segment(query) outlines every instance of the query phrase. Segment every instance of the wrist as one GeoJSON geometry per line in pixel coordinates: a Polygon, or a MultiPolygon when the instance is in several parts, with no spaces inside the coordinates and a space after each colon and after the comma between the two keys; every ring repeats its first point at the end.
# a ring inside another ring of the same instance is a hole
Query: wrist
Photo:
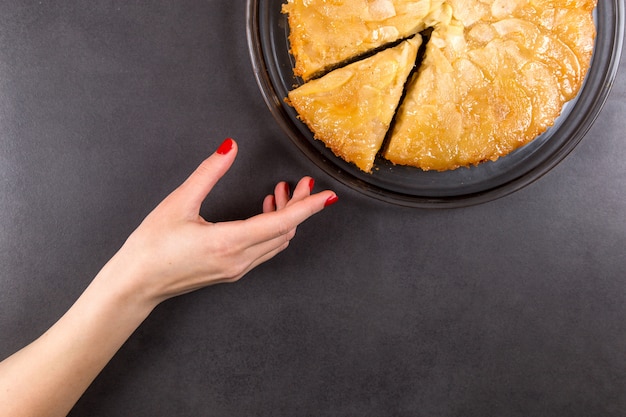
{"type": "Polygon", "coordinates": [[[127,317],[132,318],[140,324],[160,302],[151,293],[150,288],[145,288],[143,276],[146,272],[136,265],[137,263],[125,258],[122,253],[118,253],[106,263],[96,276],[83,295],[88,296],[92,293],[97,297],[93,301],[97,303],[103,303],[109,305],[113,309],[123,312],[127,317]]]}

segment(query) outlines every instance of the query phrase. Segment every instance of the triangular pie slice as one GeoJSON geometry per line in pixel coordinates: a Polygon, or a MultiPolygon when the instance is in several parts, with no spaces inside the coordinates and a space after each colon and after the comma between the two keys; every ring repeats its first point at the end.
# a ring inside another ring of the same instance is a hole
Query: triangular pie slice
{"type": "Polygon", "coordinates": [[[333,68],[365,53],[412,36],[425,28],[425,19],[433,9],[438,9],[443,0],[345,0],[339,1],[317,0],[288,0],[281,10],[288,15],[290,32],[289,37],[291,52],[295,60],[294,74],[307,81],[323,72],[333,68]]]}
{"type": "Polygon", "coordinates": [[[318,79],[313,80],[291,91],[288,96],[288,103],[296,109],[301,120],[307,124],[317,139],[322,141],[338,156],[349,162],[353,163],[365,172],[371,172],[376,155],[381,147],[403,93],[404,85],[414,66],[421,39],[420,35],[364,59],[335,70],[318,79]]]}

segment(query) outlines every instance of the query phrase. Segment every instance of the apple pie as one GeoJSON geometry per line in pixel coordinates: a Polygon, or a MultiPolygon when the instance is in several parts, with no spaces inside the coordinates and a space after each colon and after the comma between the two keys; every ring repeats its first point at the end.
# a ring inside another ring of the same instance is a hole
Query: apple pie
{"type": "Polygon", "coordinates": [[[380,154],[392,163],[412,166],[425,170],[449,170],[497,159],[528,143],[554,124],[565,103],[577,95],[589,67],[596,33],[592,13],[598,0],[287,0],[282,11],[288,14],[290,48],[295,60],[294,73],[306,82],[289,94],[289,100],[316,137],[326,143],[336,154],[367,172],[373,168],[362,155],[380,154]],[[356,104],[357,90],[347,96],[344,88],[383,91],[375,86],[388,66],[394,68],[398,58],[386,52],[395,49],[403,39],[424,39],[423,52],[403,89],[393,101],[383,93],[368,94],[367,108],[356,104]],[[342,72],[347,69],[355,83],[352,87],[328,88],[302,110],[291,96],[320,88],[317,81],[342,79],[342,72]],[[353,120],[375,120],[383,107],[386,113],[380,124],[362,123],[354,130],[353,120]],[[391,100],[398,104],[390,112],[391,100]],[[309,114],[321,115],[313,120],[309,114]],[[389,129],[381,134],[381,128],[389,129]]]}

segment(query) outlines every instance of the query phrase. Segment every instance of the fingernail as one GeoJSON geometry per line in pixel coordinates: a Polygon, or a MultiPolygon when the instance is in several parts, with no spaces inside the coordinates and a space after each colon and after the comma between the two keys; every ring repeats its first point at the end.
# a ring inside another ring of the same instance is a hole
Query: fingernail
{"type": "Polygon", "coordinates": [[[312,177],[309,182],[309,187],[311,192],[312,192],[315,184],[315,181],[312,177]]]}
{"type": "Polygon", "coordinates": [[[332,195],[334,196],[329,197],[326,201],[324,205],[324,207],[327,207],[337,202],[338,200],[338,196],[336,195],[332,195]]]}
{"type": "Polygon", "coordinates": [[[224,155],[230,152],[233,147],[234,143],[233,139],[229,138],[225,139],[216,151],[217,154],[224,155]]]}
{"type": "Polygon", "coordinates": [[[288,195],[290,194],[290,189],[289,184],[285,182],[284,185],[285,190],[288,195]]]}

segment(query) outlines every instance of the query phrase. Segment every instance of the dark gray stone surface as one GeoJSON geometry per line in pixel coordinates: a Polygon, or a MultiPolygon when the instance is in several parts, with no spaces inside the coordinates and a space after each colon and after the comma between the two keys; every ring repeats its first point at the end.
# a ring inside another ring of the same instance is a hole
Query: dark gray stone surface
{"type": "Polygon", "coordinates": [[[243,218],[259,212],[262,197],[282,178],[294,182],[306,173],[316,177],[318,188],[334,188],[341,202],[301,226],[290,248],[234,285],[217,286],[163,303],[141,326],[77,404],[71,416],[566,416],[622,416],[626,414],[626,73],[622,70],[597,122],[574,152],[544,178],[514,194],[488,204],[462,209],[430,211],[393,206],[362,196],[327,177],[296,149],[275,124],[256,86],[247,51],[244,2],[193,1],[7,2],[0,4],[0,357],[7,356],[46,330],[72,303],[143,217],[228,135],[238,139],[241,151],[234,167],[209,198],[202,213],[211,221],[243,218]]]}

